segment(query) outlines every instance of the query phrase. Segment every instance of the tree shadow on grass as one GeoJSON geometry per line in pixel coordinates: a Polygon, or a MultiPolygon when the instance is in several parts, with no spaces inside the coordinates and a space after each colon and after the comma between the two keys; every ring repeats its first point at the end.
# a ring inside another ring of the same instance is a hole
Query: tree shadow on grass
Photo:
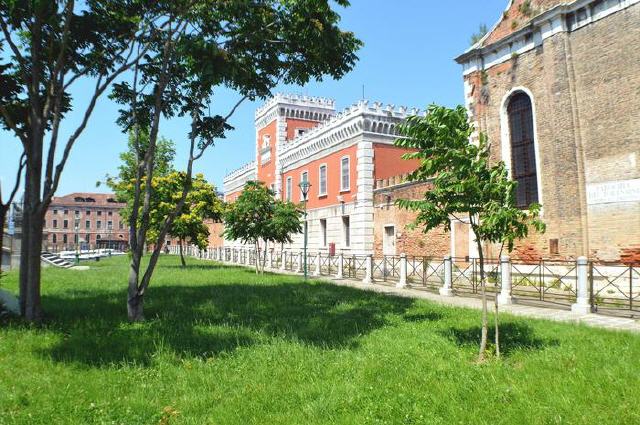
{"type": "MultiPolygon", "coordinates": [[[[536,336],[533,328],[526,323],[518,322],[506,322],[499,325],[500,351],[502,355],[507,356],[516,351],[527,350],[538,350],[559,345],[559,340],[550,338],[544,339],[536,336]]],[[[476,326],[464,329],[456,328],[449,328],[441,334],[446,337],[458,345],[464,347],[478,347],[481,337],[481,326],[476,326]]],[[[491,325],[488,330],[489,344],[493,342],[494,331],[495,327],[491,325]]]]}
{"type": "Polygon", "coordinates": [[[99,366],[125,362],[148,366],[158,351],[167,351],[181,358],[203,358],[234,352],[237,348],[266,343],[273,337],[310,345],[324,349],[351,349],[357,347],[359,337],[388,324],[389,315],[403,315],[413,304],[413,300],[360,291],[356,289],[315,282],[308,283],[245,284],[231,282],[227,284],[155,286],[151,288],[145,302],[146,323],[130,324],[126,321],[125,291],[98,292],[72,291],[70,296],[46,296],[47,309],[56,317],[44,326],[64,335],[53,347],[48,347],[42,354],[57,361],[99,366]]]}

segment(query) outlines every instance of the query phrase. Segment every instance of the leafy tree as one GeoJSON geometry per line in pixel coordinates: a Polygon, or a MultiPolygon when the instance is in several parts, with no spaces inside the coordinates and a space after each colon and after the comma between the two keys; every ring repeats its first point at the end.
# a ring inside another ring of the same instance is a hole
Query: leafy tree
{"type": "MultiPolygon", "coordinates": [[[[516,240],[526,237],[531,227],[539,231],[544,231],[544,225],[539,219],[540,205],[531,204],[528,210],[519,209],[515,202],[515,191],[517,183],[509,178],[504,162],[491,163],[490,146],[485,135],[480,132],[477,143],[470,143],[474,130],[468,119],[465,108],[459,105],[455,110],[431,104],[426,115],[409,117],[399,128],[400,137],[396,142],[396,146],[416,150],[404,155],[404,159],[419,159],[421,165],[407,177],[409,181],[422,181],[433,178],[433,188],[426,192],[422,200],[403,199],[396,201],[400,207],[417,212],[417,217],[414,224],[424,226],[425,232],[440,226],[450,230],[452,220],[468,221],[474,234],[479,257],[481,294],[482,298],[482,329],[479,356],[479,361],[484,361],[487,348],[488,320],[485,268],[484,243],[497,243],[511,251],[516,240]]],[[[496,299],[495,310],[495,341],[496,355],[499,356],[498,306],[496,299]]]]}
{"type": "MultiPolygon", "coordinates": [[[[169,235],[180,240],[180,252],[182,265],[186,266],[182,248],[185,241],[197,246],[201,249],[205,249],[208,245],[209,230],[204,221],[209,220],[219,221],[222,217],[223,203],[217,195],[215,187],[206,181],[202,174],[196,174],[192,180],[192,184],[182,208],[168,232],[169,235]]],[[[155,242],[162,225],[167,214],[174,210],[181,197],[182,190],[187,176],[182,172],[173,172],[165,176],[161,176],[153,178],[154,196],[150,229],[148,236],[149,241],[155,242]]]]}
{"type": "Polygon", "coordinates": [[[242,192],[235,202],[227,206],[224,216],[225,229],[224,234],[225,238],[232,240],[239,240],[244,243],[253,245],[256,257],[256,273],[263,273],[266,260],[266,254],[269,242],[276,243],[292,243],[291,235],[303,231],[300,218],[302,213],[293,203],[275,199],[275,194],[261,182],[251,181],[246,184],[242,192]],[[265,252],[261,262],[259,255],[261,251],[265,252]],[[260,246],[261,241],[263,242],[262,250],[260,246]]]}
{"type": "Polygon", "coordinates": [[[20,313],[28,320],[38,320],[41,316],[40,287],[40,257],[45,213],[57,188],[72,148],[86,127],[99,99],[115,79],[124,73],[146,53],[148,48],[148,37],[163,30],[168,23],[159,21],[141,6],[145,2],[133,0],[109,0],[76,2],[72,0],[13,0],[0,3],[0,49],[3,53],[0,63],[0,122],[5,129],[11,131],[24,147],[24,214],[20,268],[20,313]],[[81,107],[75,103],[70,91],[82,79],[89,79],[95,83],[88,93],[89,102],[81,107]],[[68,114],[72,110],[78,113],[80,121],[64,140],[58,133],[68,114]]]}
{"type": "Polygon", "coordinates": [[[311,79],[319,80],[328,75],[338,79],[352,69],[357,59],[355,52],[362,44],[352,33],[343,31],[338,27],[339,15],[332,9],[332,5],[349,6],[348,0],[263,0],[259,1],[229,0],[160,0],[144,3],[156,20],[165,24],[165,28],[142,38],[151,47],[133,69],[131,80],[116,85],[112,97],[123,106],[118,124],[137,135],[140,128],[149,128],[149,146],[143,156],[139,144],[135,142],[137,164],[131,219],[131,262],[127,305],[129,320],[143,320],[143,300],[159,257],[161,244],[183,206],[191,185],[193,164],[218,139],[232,129],[227,121],[245,99],[266,98],[279,83],[304,85],[311,79]],[[146,268],[141,269],[144,246],[149,231],[153,192],[152,180],[157,141],[161,118],[170,119],[178,115],[191,118],[191,130],[188,136],[188,158],[182,195],[175,209],[165,216],[146,268]],[[213,96],[222,86],[239,94],[239,101],[227,112],[210,113],[213,96]]]}

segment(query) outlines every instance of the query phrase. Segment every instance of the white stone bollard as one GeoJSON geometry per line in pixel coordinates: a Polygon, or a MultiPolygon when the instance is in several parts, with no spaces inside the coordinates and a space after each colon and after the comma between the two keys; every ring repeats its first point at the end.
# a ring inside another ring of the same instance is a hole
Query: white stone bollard
{"type": "Polygon", "coordinates": [[[452,296],[454,295],[452,287],[452,257],[448,255],[443,258],[444,274],[444,279],[443,286],[439,290],[440,296],[452,296]]]}
{"type": "Polygon", "coordinates": [[[301,252],[299,253],[298,268],[298,273],[303,273],[303,265],[304,267],[303,260],[303,252],[301,252]]]}
{"type": "Polygon", "coordinates": [[[407,280],[407,262],[406,253],[405,255],[404,253],[400,255],[400,275],[398,283],[396,285],[397,288],[404,288],[408,287],[407,280]]]}
{"type": "Polygon", "coordinates": [[[363,279],[363,283],[366,284],[372,284],[373,282],[373,256],[370,254],[368,254],[365,260],[365,276],[363,279]]]}
{"type": "Polygon", "coordinates": [[[336,278],[341,279],[343,278],[343,262],[344,258],[343,253],[340,253],[338,257],[338,264],[336,278]]]}
{"type": "Polygon", "coordinates": [[[286,251],[283,250],[281,254],[281,259],[280,270],[284,271],[285,269],[286,271],[286,251]]]}
{"type": "Polygon", "coordinates": [[[273,268],[274,266],[274,251],[272,248],[269,252],[269,268],[273,268]]]}
{"type": "Polygon", "coordinates": [[[510,261],[510,257],[505,255],[500,258],[501,278],[501,291],[498,297],[498,305],[508,305],[513,303],[512,290],[512,266],[510,261]]]}
{"type": "Polygon", "coordinates": [[[576,302],[571,307],[572,312],[580,314],[587,314],[591,313],[591,306],[589,293],[588,270],[588,259],[583,256],[577,258],[576,272],[577,274],[577,297],[576,302]]]}
{"type": "Polygon", "coordinates": [[[315,259],[315,269],[313,275],[316,276],[320,276],[321,274],[321,252],[318,252],[315,259]]]}

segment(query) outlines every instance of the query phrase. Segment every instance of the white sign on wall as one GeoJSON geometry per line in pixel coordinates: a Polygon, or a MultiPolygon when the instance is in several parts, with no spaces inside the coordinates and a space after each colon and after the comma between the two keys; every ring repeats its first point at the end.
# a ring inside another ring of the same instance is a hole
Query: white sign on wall
{"type": "Polygon", "coordinates": [[[592,205],[610,203],[631,202],[640,201],[640,179],[632,179],[634,180],[613,181],[598,183],[593,183],[587,184],[587,204],[592,205]]]}

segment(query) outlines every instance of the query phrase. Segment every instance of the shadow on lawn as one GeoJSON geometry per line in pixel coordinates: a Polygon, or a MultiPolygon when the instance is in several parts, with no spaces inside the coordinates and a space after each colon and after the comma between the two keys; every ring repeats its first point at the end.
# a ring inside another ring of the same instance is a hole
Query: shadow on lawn
{"type": "MultiPolygon", "coordinates": [[[[208,357],[233,351],[237,348],[266,342],[265,337],[278,337],[328,349],[338,348],[349,349],[357,346],[357,338],[387,324],[389,314],[403,316],[414,300],[386,296],[325,283],[294,283],[275,284],[216,284],[196,286],[161,286],[151,287],[145,303],[146,322],[137,324],[126,323],[125,292],[73,292],[63,297],[48,296],[46,300],[48,310],[57,318],[46,325],[49,329],[64,333],[60,342],[42,354],[57,361],[82,363],[95,366],[124,362],[148,365],[160,348],[173,352],[179,357],[208,357]]],[[[436,320],[439,316],[409,317],[405,320],[436,320]]]]}
{"type": "MultiPolygon", "coordinates": [[[[537,350],[552,346],[558,346],[560,342],[556,339],[543,339],[536,336],[534,329],[525,323],[515,322],[506,322],[499,325],[500,337],[500,350],[502,355],[507,356],[517,350],[537,350]]],[[[467,347],[472,346],[476,347],[479,345],[481,336],[481,326],[475,326],[467,329],[451,328],[441,333],[459,346],[467,347]]],[[[495,326],[489,326],[488,333],[489,344],[493,344],[495,326]]]]}

